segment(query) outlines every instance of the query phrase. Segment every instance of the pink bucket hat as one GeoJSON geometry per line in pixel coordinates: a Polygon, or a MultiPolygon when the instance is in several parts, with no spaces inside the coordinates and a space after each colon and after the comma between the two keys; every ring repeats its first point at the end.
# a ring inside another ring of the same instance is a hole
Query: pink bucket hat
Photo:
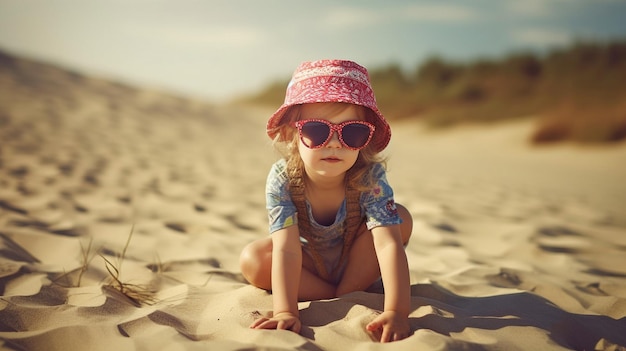
{"type": "Polygon", "coordinates": [[[389,143],[391,136],[391,128],[378,108],[367,70],[355,62],[343,60],[320,60],[301,63],[295,71],[287,88],[284,103],[270,118],[267,124],[267,133],[272,140],[277,134],[277,127],[281,124],[284,114],[291,106],[308,103],[333,102],[339,102],[350,103],[366,107],[373,111],[376,118],[373,122],[376,128],[371,143],[378,152],[382,151],[389,143]]]}

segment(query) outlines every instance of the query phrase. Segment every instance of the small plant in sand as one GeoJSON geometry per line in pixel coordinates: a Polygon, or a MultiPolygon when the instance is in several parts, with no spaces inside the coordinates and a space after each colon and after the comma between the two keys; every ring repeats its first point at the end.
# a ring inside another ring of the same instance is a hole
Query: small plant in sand
{"type": "Polygon", "coordinates": [[[117,266],[101,254],[100,256],[104,260],[106,268],[112,281],[104,287],[120,293],[128,299],[132,303],[137,306],[146,305],[151,305],[156,304],[157,300],[152,289],[145,285],[141,285],[124,282],[120,279],[122,266],[128,248],[133,234],[134,224],[130,232],[126,243],[121,254],[118,258],[117,266]]]}
{"type": "Polygon", "coordinates": [[[74,270],[69,272],[65,272],[61,275],[52,280],[53,283],[60,285],[64,287],[80,287],[81,285],[83,276],[88,269],[91,262],[95,256],[92,251],[93,238],[90,238],[89,242],[87,247],[84,246],[82,242],[80,243],[81,251],[81,266],[74,270]],[[76,278],[72,280],[72,276],[76,276],[76,278]]]}

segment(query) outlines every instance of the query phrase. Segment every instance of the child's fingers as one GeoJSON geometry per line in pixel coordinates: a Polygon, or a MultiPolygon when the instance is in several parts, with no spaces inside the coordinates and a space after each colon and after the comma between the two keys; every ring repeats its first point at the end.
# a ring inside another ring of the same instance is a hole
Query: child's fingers
{"type": "Polygon", "coordinates": [[[258,327],[260,325],[268,320],[268,318],[260,318],[256,320],[250,325],[250,328],[254,329],[258,327]]]}
{"type": "Polygon", "coordinates": [[[380,340],[381,343],[386,343],[392,341],[391,338],[391,337],[393,334],[393,332],[391,332],[389,327],[384,327],[382,333],[380,340]]]}
{"type": "Polygon", "coordinates": [[[366,325],[366,329],[370,334],[373,340],[380,342],[382,342],[383,338],[384,327],[384,323],[376,321],[373,321],[366,325]]]}
{"type": "Polygon", "coordinates": [[[277,327],[277,322],[271,319],[265,318],[263,318],[254,323],[251,327],[251,328],[256,329],[276,329],[277,327]]]}
{"type": "Polygon", "coordinates": [[[299,333],[301,327],[299,321],[293,321],[277,320],[269,318],[260,318],[251,324],[250,327],[252,329],[273,329],[286,330],[290,330],[294,332],[299,333]]]}
{"type": "Polygon", "coordinates": [[[382,322],[374,321],[366,325],[366,330],[370,332],[374,332],[372,335],[382,343],[397,341],[405,339],[408,335],[404,333],[396,331],[390,326],[386,325],[382,322]]]}
{"type": "Polygon", "coordinates": [[[375,320],[366,325],[366,329],[371,332],[376,330],[380,328],[382,325],[382,323],[375,320]]]}
{"type": "Polygon", "coordinates": [[[402,333],[401,333],[396,332],[392,334],[390,341],[397,341],[401,340],[405,338],[402,333]]]}
{"type": "Polygon", "coordinates": [[[298,322],[292,321],[287,322],[285,321],[279,321],[276,327],[276,329],[287,330],[293,331],[294,332],[299,333],[300,329],[300,326],[298,322]]]}

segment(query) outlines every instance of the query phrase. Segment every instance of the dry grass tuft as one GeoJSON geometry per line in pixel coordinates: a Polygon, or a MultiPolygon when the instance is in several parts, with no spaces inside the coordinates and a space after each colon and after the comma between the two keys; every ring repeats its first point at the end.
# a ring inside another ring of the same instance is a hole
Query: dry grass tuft
{"type": "Polygon", "coordinates": [[[93,238],[90,238],[89,242],[87,247],[84,246],[82,242],[80,243],[81,249],[81,259],[82,265],[77,269],[69,272],[65,272],[61,275],[53,279],[52,278],[52,283],[68,288],[71,287],[80,287],[82,283],[82,279],[89,266],[91,262],[95,257],[92,250],[93,242],[93,238]]]}
{"type": "Polygon", "coordinates": [[[117,265],[113,263],[108,259],[102,255],[100,255],[104,261],[107,270],[111,279],[111,283],[105,285],[105,289],[110,290],[112,289],[114,292],[118,292],[129,300],[133,304],[139,307],[143,305],[153,305],[158,301],[155,296],[155,291],[146,285],[138,284],[133,284],[128,282],[124,282],[120,279],[122,266],[126,253],[131,241],[134,229],[134,224],[130,232],[126,243],[120,256],[119,256],[117,265]]]}

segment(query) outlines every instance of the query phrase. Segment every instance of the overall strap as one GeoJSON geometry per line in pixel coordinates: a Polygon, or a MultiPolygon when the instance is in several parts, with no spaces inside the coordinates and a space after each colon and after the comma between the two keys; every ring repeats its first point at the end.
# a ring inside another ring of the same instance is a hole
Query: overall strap
{"type": "Polygon", "coordinates": [[[360,201],[361,191],[350,187],[346,191],[346,204],[347,214],[344,232],[344,243],[341,258],[337,268],[342,267],[347,262],[351,247],[358,233],[359,228],[363,224],[365,219],[361,214],[361,210],[360,201]]]}
{"type": "Polygon", "coordinates": [[[315,240],[312,237],[312,228],[307,209],[304,185],[302,178],[290,180],[290,191],[293,202],[297,210],[298,222],[298,227],[300,235],[308,241],[308,246],[318,274],[324,279],[330,281],[341,267],[346,263],[352,245],[357,234],[359,228],[364,219],[361,215],[360,204],[360,191],[349,187],[346,191],[346,205],[347,215],[344,227],[343,240],[344,242],[339,262],[336,268],[333,272],[328,272],[323,259],[316,246],[315,240]]]}

